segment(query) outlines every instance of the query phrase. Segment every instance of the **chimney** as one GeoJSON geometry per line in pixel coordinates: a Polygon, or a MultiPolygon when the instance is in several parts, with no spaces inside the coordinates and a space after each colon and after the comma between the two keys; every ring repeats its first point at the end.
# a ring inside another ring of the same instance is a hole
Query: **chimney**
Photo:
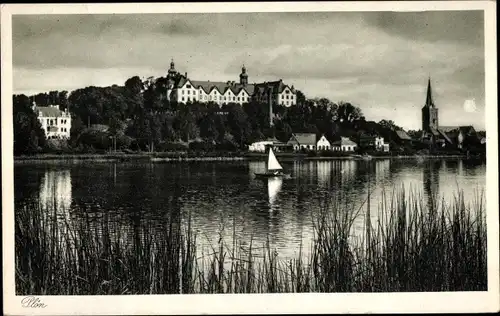
{"type": "Polygon", "coordinates": [[[187,79],[187,72],[185,72],[185,76],[187,79]]]}

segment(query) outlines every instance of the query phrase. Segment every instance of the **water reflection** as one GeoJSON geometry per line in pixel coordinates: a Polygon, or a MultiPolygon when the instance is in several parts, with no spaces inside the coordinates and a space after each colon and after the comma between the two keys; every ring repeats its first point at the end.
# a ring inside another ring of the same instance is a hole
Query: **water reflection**
{"type": "Polygon", "coordinates": [[[248,163],[248,167],[250,179],[255,179],[255,173],[262,173],[266,171],[266,162],[264,161],[249,161],[248,163]]]}
{"type": "Polygon", "coordinates": [[[281,190],[283,181],[282,178],[278,177],[273,177],[275,178],[271,178],[267,179],[268,193],[270,209],[271,211],[276,210],[276,202],[278,195],[278,194],[281,190]]]}
{"type": "Polygon", "coordinates": [[[317,166],[317,173],[318,185],[325,187],[329,187],[332,173],[332,161],[318,161],[316,162],[317,166]]]}
{"type": "Polygon", "coordinates": [[[46,210],[67,210],[70,208],[72,199],[72,193],[71,174],[69,169],[67,170],[47,170],[43,176],[40,186],[39,195],[39,202],[41,207],[46,210]]]}
{"type": "Polygon", "coordinates": [[[436,205],[436,201],[439,194],[439,183],[440,177],[439,172],[444,162],[445,161],[433,160],[429,160],[423,167],[423,184],[424,192],[427,198],[427,205],[430,209],[434,209],[436,205]]]}
{"type": "Polygon", "coordinates": [[[457,186],[464,190],[468,200],[472,200],[471,192],[485,185],[485,163],[470,161],[449,161],[444,169],[441,160],[426,160],[417,165],[417,161],[378,160],[368,161],[340,160],[322,161],[308,161],[300,160],[284,162],[283,167],[292,173],[293,180],[274,178],[262,180],[255,179],[255,173],[265,171],[266,161],[202,163],[196,164],[182,163],[144,164],[136,163],[39,166],[22,165],[15,168],[16,203],[26,203],[36,198],[43,210],[56,209],[66,217],[64,210],[71,210],[72,222],[82,222],[89,217],[96,226],[105,220],[112,222],[124,240],[138,239],[140,227],[146,224],[153,227],[145,234],[150,236],[157,230],[163,230],[169,219],[184,218],[189,214],[192,219],[192,227],[199,235],[197,242],[208,249],[220,238],[220,231],[224,227],[223,238],[230,242],[233,235],[232,225],[235,225],[235,236],[240,243],[253,239],[258,244],[266,243],[268,236],[272,247],[276,247],[282,256],[293,256],[301,241],[306,245],[310,245],[313,230],[312,221],[319,210],[325,207],[327,199],[344,198],[343,206],[357,210],[364,203],[365,209],[368,189],[372,192],[370,203],[374,215],[383,197],[382,193],[384,189],[389,195],[386,199],[390,203],[390,192],[403,186],[415,188],[418,193],[422,192],[428,203],[433,203],[431,197],[435,194],[442,195],[448,202],[456,191],[457,186]]]}

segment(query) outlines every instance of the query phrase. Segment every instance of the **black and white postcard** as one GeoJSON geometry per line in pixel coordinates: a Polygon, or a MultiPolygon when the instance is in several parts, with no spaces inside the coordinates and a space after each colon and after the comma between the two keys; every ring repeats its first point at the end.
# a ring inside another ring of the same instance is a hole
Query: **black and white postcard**
{"type": "Polygon", "coordinates": [[[394,2],[210,3],[1,5],[3,287],[5,315],[45,315],[305,313],[455,312],[493,312],[499,310],[498,157],[496,50],[496,3],[492,1],[394,2]]]}

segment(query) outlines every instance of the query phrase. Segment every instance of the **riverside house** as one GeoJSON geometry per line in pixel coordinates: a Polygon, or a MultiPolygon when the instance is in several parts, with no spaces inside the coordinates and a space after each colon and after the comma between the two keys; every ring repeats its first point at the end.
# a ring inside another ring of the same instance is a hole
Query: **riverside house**
{"type": "Polygon", "coordinates": [[[320,139],[318,141],[316,145],[316,149],[319,151],[324,150],[331,150],[331,144],[327,138],[323,135],[322,135],[320,139]]]}
{"type": "Polygon", "coordinates": [[[351,152],[355,151],[357,147],[358,147],[356,143],[350,140],[349,138],[345,137],[341,137],[341,139],[339,141],[333,142],[332,147],[333,150],[336,151],[351,152]]]}
{"type": "Polygon", "coordinates": [[[71,121],[71,116],[67,109],[63,110],[65,111],[60,110],[59,105],[37,106],[33,102],[32,108],[34,112],[37,116],[40,123],[45,133],[47,139],[70,139],[71,121]]]}
{"type": "Polygon", "coordinates": [[[389,152],[390,146],[389,148],[389,144],[384,142],[384,138],[378,135],[374,135],[364,134],[359,138],[359,146],[360,148],[376,150],[378,151],[389,152]]]}
{"type": "Polygon", "coordinates": [[[307,150],[315,150],[316,144],[316,134],[312,133],[293,133],[288,142],[287,143],[288,146],[292,146],[294,151],[307,150]]]}

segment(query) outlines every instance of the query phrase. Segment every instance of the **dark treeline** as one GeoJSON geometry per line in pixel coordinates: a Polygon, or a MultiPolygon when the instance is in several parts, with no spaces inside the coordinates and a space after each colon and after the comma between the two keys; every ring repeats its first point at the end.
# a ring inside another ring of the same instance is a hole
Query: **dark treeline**
{"type": "MultiPolygon", "coordinates": [[[[360,109],[348,102],[335,103],[325,98],[308,100],[302,92],[297,92],[297,106],[288,107],[273,105],[273,126],[269,121],[269,104],[252,102],[241,105],[231,103],[220,106],[215,103],[192,103],[184,104],[168,101],[166,97],[166,78],[149,78],[143,81],[137,75],[127,80],[123,86],[96,87],[92,86],[75,90],[69,94],[65,91],[53,91],[32,96],[20,95],[13,95],[15,155],[45,152],[72,152],[79,153],[107,151],[113,149],[124,151],[161,151],[193,149],[200,150],[219,150],[232,151],[245,148],[250,143],[269,137],[275,137],[281,141],[287,141],[293,133],[301,133],[305,132],[321,134],[332,140],[338,139],[342,136],[349,137],[355,141],[364,133],[375,133],[384,137],[391,145],[391,150],[403,150],[403,144],[399,142],[395,131],[401,129],[394,122],[385,120],[378,122],[366,121],[360,109]],[[67,108],[72,116],[71,138],[67,141],[49,140],[45,141],[44,133],[31,108],[33,100],[39,107],[57,103],[63,111],[67,108]]],[[[418,136],[419,131],[411,131],[410,136],[418,136]]]]}

